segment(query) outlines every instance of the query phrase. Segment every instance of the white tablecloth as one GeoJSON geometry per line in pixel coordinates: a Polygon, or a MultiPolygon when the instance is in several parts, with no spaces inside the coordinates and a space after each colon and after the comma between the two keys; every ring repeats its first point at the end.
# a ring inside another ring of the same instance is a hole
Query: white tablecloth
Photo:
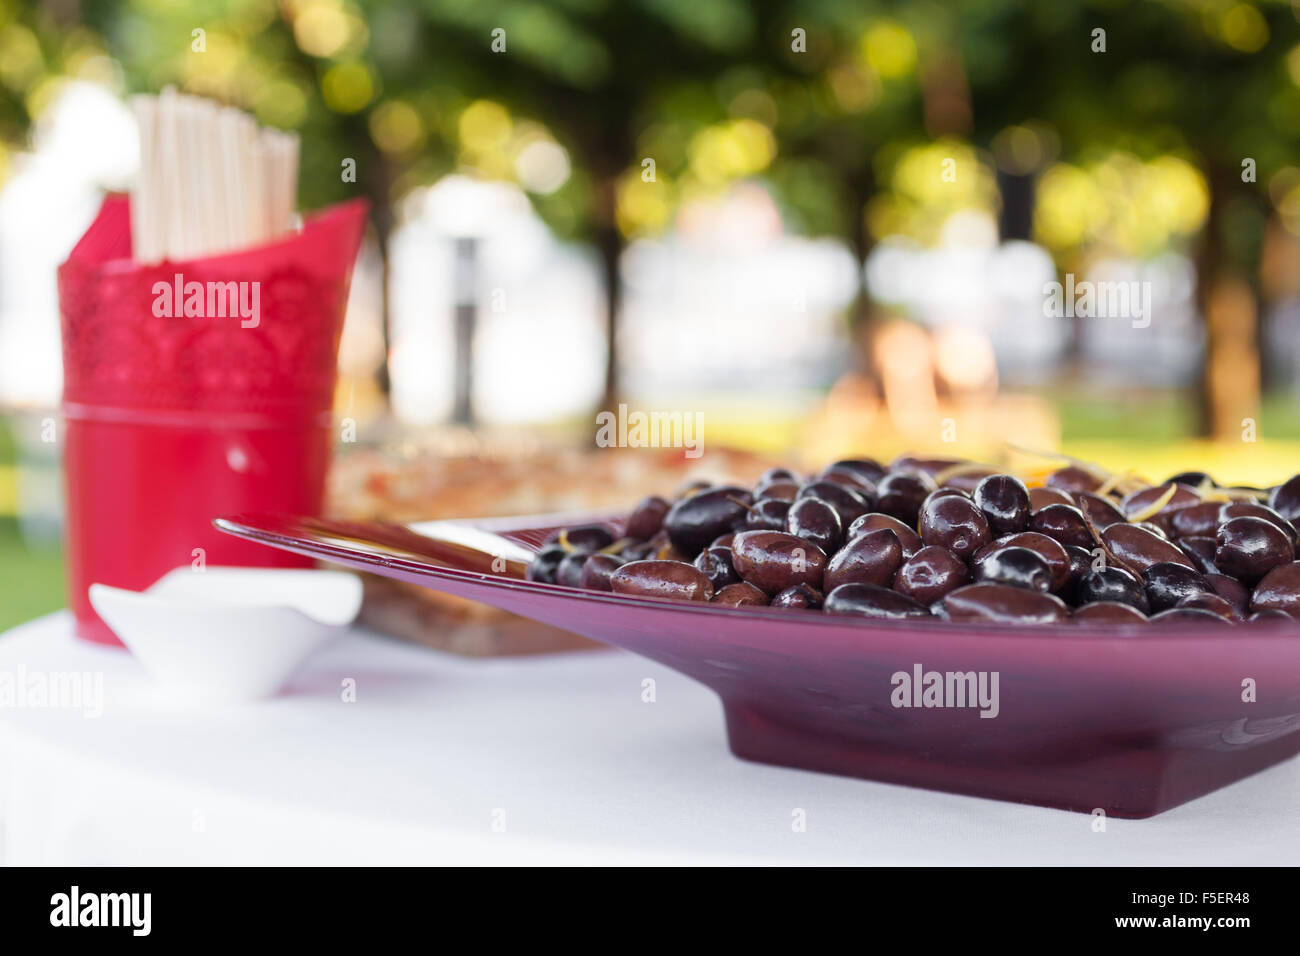
{"type": "Polygon", "coordinates": [[[126,653],[74,641],[68,616],[61,612],[0,635],[0,671],[102,672],[104,712],[0,706],[0,851],[6,864],[527,863],[1284,864],[1300,863],[1300,759],[1291,761],[1147,821],[1110,820],[1100,834],[1083,815],[744,763],[727,751],[720,705],[713,693],[652,662],[613,650],[528,659],[463,660],[354,631],[313,658],[280,697],[264,702],[202,710],[169,700],[126,653]],[[341,681],[356,679],[356,702],[341,701],[341,681]],[[656,702],[642,703],[643,679],[656,680],[656,702]],[[795,829],[796,810],[804,812],[806,831],[795,829]]]}

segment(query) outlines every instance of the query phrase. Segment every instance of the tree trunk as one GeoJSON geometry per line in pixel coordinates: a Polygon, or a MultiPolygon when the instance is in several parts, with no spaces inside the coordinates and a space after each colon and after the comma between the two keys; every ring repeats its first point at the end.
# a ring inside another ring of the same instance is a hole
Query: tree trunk
{"type": "Polygon", "coordinates": [[[619,265],[624,246],[623,238],[617,227],[601,227],[597,229],[596,242],[601,257],[602,275],[605,286],[607,348],[605,358],[604,381],[601,408],[611,410],[616,407],[619,394],[617,337],[619,315],[621,308],[621,286],[619,272],[619,265]]]}
{"type": "Polygon", "coordinates": [[[858,265],[857,291],[850,319],[855,331],[870,320],[869,299],[865,276],[865,265],[874,245],[874,240],[866,225],[865,207],[875,192],[873,175],[869,166],[864,166],[860,173],[850,178],[852,220],[849,224],[848,240],[858,265]]]}
{"type": "Polygon", "coordinates": [[[375,228],[377,248],[381,264],[380,327],[384,358],[376,372],[376,383],[384,399],[389,400],[391,389],[389,362],[391,347],[390,286],[390,268],[389,245],[395,222],[391,198],[392,172],[390,165],[378,149],[370,149],[365,160],[366,166],[362,187],[371,202],[371,218],[375,228]]]}
{"type": "Polygon", "coordinates": [[[380,327],[383,358],[375,374],[376,385],[385,401],[389,400],[391,392],[391,380],[389,370],[389,361],[391,346],[390,294],[389,289],[391,272],[389,254],[389,242],[391,231],[391,222],[385,227],[381,227],[377,218],[376,225],[377,247],[380,259],[381,277],[380,304],[380,327]]]}
{"type": "Polygon", "coordinates": [[[616,221],[616,175],[610,174],[602,177],[597,190],[594,223],[594,239],[601,261],[601,271],[605,295],[605,326],[607,338],[603,386],[600,410],[615,410],[620,396],[617,334],[622,302],[620,267],[621,256],[625,248],[625,241],[616,221]]]}
{"type": "Polygon", "coordinates": [[[856,370],[875,383],[879,382],[872,351],[875,318],[865,274],[865,266],[875,243],[866,223],[865,207],[875,193],[874,175],[869,165],[864,164],[857,174],[847,178],[851,189],[851,214],[853,218],[849,225],[848,239],[857,264],[857,292],[850,307],[849,330],[856,357],[856,370]]]}
{"type": "Polygon", "coordinates": [[[1254,200],[1234,170],[1215,163],[1206,171],[1211,199],[1196,260],[1197,274],[1196,300],[1206,331],[1204,361],[1197,394],[1197,424],[1199,436],[1226,441],[1243,441],[1243,434],[1255,434],[1249,423],[1257,423],[1260,398],[1260,368],[1258,338],[1257,252],[1231,248],[1226,212],[1236,199],[1254,200]]]}

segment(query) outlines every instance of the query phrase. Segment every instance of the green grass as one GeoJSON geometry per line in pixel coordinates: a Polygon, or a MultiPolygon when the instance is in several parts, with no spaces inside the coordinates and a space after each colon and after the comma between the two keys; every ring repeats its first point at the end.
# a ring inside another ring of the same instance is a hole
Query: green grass
{"type": "Polygon", "coordinates": [[[15,520],[8,518],[0,518],[0,631],[64,606],[65,600],[62,552],[57,549],[32,549],[21,540],[15,520]]]}
{"type": "Polygon", "coordinates": [[[23,541],[13,511],[13,467],[16,462],[16,450],[9,422],[0,416],[0,632],[22,622],[65,606],[63,556],[59,548],[33,548],[23,541]]]}
{"type": "Polygon", "coordinates": [[[1300,398],[1293,394],[1273,394],[1266,397],[1262,403],[1260,419],[1260,432],[1270,438],[1281,439],[1300,440],[1300,398]]]}
{"type": "Polygon", "coordinates": [[[1167,392],[1136,393],[1109,399],[1090,394],[1062,392],[1049,395],[1054,401],[1060,416],[1063,441],[1116,440],[1146,443],[1168,441],[1192,436],[1196,427],[1196,409],[1184,394],[1167,392]]]}
{"type": "MultiPolygon", "coordinates": [[[[1055,403],[1060,415],[1064,442],[1113,440],[1146,444],[1176,441],[1196,437],[1196,409],[1189,395],[1181,392],[1135,390],[1107,398],[1088,392],[1061,390],[1045,394],[1055,403]]],[[[1300,398],[1288,393],[1272,393],[1262,400],[1258,418],[1258,434],[1261,439],[1288,441],[1300,440],[1300,398]]]]}

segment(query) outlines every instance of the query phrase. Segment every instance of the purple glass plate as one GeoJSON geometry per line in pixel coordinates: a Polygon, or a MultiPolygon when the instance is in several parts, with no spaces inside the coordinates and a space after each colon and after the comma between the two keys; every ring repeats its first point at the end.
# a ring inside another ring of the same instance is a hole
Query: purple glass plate
{"type": "Polygon", "coordinates": [[[601,593],[521,580],[528,559],[551,530],[593,520],[591,515],[435,522],[410,527],[243,514],[216,520],[219,529],[240,537],[481,602],[646,656],[704,683],[722,697],[731,751],[748,760],[999,799],[1130,818],[1151,816],[1300,753],[1300,624],[1075,627],[1068,625],[1025,628],[863,620],[814,612],[688,604],[601,593]]]}

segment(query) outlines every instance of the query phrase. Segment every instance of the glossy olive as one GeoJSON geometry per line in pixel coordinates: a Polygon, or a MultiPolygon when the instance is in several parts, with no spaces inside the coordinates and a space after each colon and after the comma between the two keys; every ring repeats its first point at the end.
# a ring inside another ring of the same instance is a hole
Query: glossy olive
{"type": "Polygon", "coordinates": [[[1050,592],[1053,581],[1052,570],[1045,559],[1035,551],[1022,547],[1005,547],[994,550],[974,566],[974,578],[976,582],[1002,584],[1044,592],[1050,592]]]}
{"type": "Polygon", "coordinates": [[[689,563],[694,557],[685,553],[673,544],[666,530],[662,530],[650,539],[651,551],[649,557],[658,560],[669,560],[680,561],[689,563]]]}
{"type": "Polygon", "coordinates": [[[844,471],[830,470],[818,477],[817,481],[828,481],[873,497],[875,492],[875,486],[856,474],[844,471]]]}
{"type": "Polygon", "coordinates": [[[1100,495],[1090,492],[1082,491],[1074,494],[1074,502],[1083,514],[1087,516],[1100,531],[1113,524],[1126,521],[1125,517],[1113,501],[1100,495]]]}
{"type": "Polygon", "coordinates": [[[713,596],[713,589],[707,578],[693,565],[682,562],[666,560],[644,560],[630,562],[617,569],[610,578],[612,591],[619,594],[689,601],[707,601],[713,596]]]}
{"type": "Polygon", "coordinates": [[[819,498],[831,506],[837,513],[843,527],[847,527],[857,518],[872,511],[871,496],[862,489],[854,489],[828,481],[818,480],[807,483],[801,487],[795,501],[810,497],[819,498]]]}
{"type": "Polygon", "coordinates": [[[673,505],[664,518],[664,529],[672,543],[680,552],[692,558],[718,536],[737,529],[738,524],[742,525],[747,515],[751,496],[742,488],[724,486],[702,491],[673,505]]]}
{"type": "Polygon", "coordinates": [[[1024,531],[1031,514],[1031,501],[1029,491],[1019,479],[1009,475],[993,475],[984,478],[977,484],[972,494],[972,499],[977,507],[984,513],[993,536],[1024,531]]]}
{"type": "Polygon", "coordinates": [[[934,488],[933,481],[928,482],[917,474],[890,472],[877,485],[877,496],[874,510],[890,515],[912,527],[916,527],[922,503],[934,488]]]}
{"type": "Polygon", "coordinates": [[[1300,618],[1300,561],[1274,567],[1255,587],[1250,604],[1250,611],[1255,612],[1267,610],[1279,610],[1300,618]]]}
{"type": "Polygon", "coordinates": [[[870,485],[874,485],[887,474],[887,469],[876,460],[868,458],[860,458],[856,459],[845,459],[834,462],[826,468],[826,472],[839,471],[852,473],[858,475],[870,485]]]}
{"type": "Polygon", "coordinates": [[[649,558],[655,555],[657,551],[655,544],[650,541],[633,541],[626,545],[619,554],[626,561],[641,560],[649,558]]]}
{"type": "Polygon", "coordinates": [[[1216,572],[1211,572],[1204,575],[1214,593],[1227,601],[1243,616],[1247,613],[1249,607],[1251,594],[1248,588],[1236,579],[1216,572]]]}
{"type": "Polygon", "coordinates": [[[924,508],[924,503],[934,498],[953,496],[971,500],[971,495],[967,492],[961,489],[946,485],[930,492],[922,502],[922,511],[924,508]]]}
{"type": "Polygon", "coordinates": [[[614,539],[608,528],[600,525],[585,525],[563,529],[555,534],[554,538],[556,542],[567,551],[591,553],[606,547],[613,543],[614,539]]]}
{"type": "Polygon", "coordinates": [[[768,597],[762,590],[747,582],[740,581],[726,585],[714,593],[711,603],[727,606],[739,607],[744,606],[764,606],[768,604],[768,597]]]}
{"type": "Polygon", "coordinates": [[[1056,489],[1039,486],[1028,489],[1031,512],[1051,504],[1064,504],[1071,505],[1075,504],[1075,500],[1066,492],[1056,489]]]}
{"type": "Polygon", "coordinates": [[[849,583],[869,584],[885,587],[891,586],[895,574],[903,562],[903,551],[898,536],[890,529],[878,529],[855,537],[831,557],[825,571],[823,591],[828,593],[837,587],[849,583]]]}
{"type": "Polygon", "coordinates": [[[1204,484],[1213,487],[1216,483],[1207,473],[1198,471],[1184,471],[1167,478],[1163,484],[1176,483],[1190,487],[1197,488],[1204,484]]]}
{"type": "Polygon", "coordinates": [[[1143,584],[1132,574],[1122,568],[1114,567],[1105,567],[1100,569],[1090,571],[1081,577],[1076,588],[1077,601],[1081,604],[1097,602],[1111,602],[1127,604],[1136,608],[1145,614],[1150,612],[1150,605],[1143,584]]]}
{"type": "Polygon", "coordinates": [[[806,585],[796,585],[778,592],[771,600],[771,606],[782,608],[816,610],[822,608],[824,601],[822,592],[806,585]]]}
{"type": "Polygon", "coordinates": [[[1187,536],[1179,539],[1177,543],[1180,548],[1189,558],[1192,564],[1203,573],[1218,572],[1213,562],[1217,545],[1215,537],[1211,536],[1187,536]]]}
{"type": "Polygon", "coordinates": [[[1146,521],[1132,522],[1129,527],[1144,529],[1160,540],[1171,541],[1171,529],[1167,528],[1169,512],[1146,521]],[[1156,519],[1160,519],[1161,523],[1157,523],[1156,519]]]}
{"type": "Polygon", "coordinates": [[[1169,519],[1174,535],[1178,538],[1209,536],[1213,537],[1220,522],[1219,513],[1222,506],[1217,502],[1204,502],[1176,510],[1169,519]]]}
{"type": "Polygon", "coordinates": [[[1192,608],[1208,611],[1228,621],[1234,622],[1243,620],[1244,616],[1228,601],[1216,594],[1209,592],[1188,595],[1177,603],[1176,608],[1192,608]]]}
{"type": "Polygon", "coordinates": [[[1186,598],[1200,594],[1213,593],[1209,580],[1201,573],[1183,565],[1166,562],[1158,562],[1145,569],[1143,573],[1144,587],[1150,609],[1154,612],[1166,610],[1177,605],[1186,598]]]}
{"type": "Polygon", "coordinates": [[[545,583],[555,583],[555,575],[558,564],[570,553],[557,543],[553,543],[544,546],[539,550],[530,563],[526,571],[527,580],[545,583]]]}
{"type": "Polygon", "coordinates": [[[972,501],[964,497],[946,496],[934,498],[928,498],[921,510],[919,518],[919,533],[924,544],[945,547],[964,560],[968,559],[977,551],[992,540],[989,524],[982,510],[972,501]]]}
{"type": "Polygon", "coordinates": [[[1116,602],[1102,602],[1085,603],[1072,613],[1072,621],[1079,624],[1098,625],[1144,623],[1148,620],[1142,612],[1130,605],[1116,602]]]}
{"type": "Polygon", "coordinates": [[[804,539],[783,531],[745,531],[735,536],[732,547],[734,568],[741,578],[771,595],[796,584],[804,584],[820,589],[828,558],[820,548],[804,539]]]}
{"type": "Polygon", "coordinates": [[[932,604],[954,589],[969,582],[970,576],[967,564],[950,551],[940,546],[924,546],[904,561],[894,577],[893,586],[895,590],[925,605],[932,604]]]}
{"type": "Polygon", "coordinates": [[[621,558],[610,554],[591,554],[582,566],[578,579],[577,586],[594,590],[607,591],[613,590],[610,580],[614,572],[626,562],[621,558]]]}
{"type": "Polygon", "coordinates": [[[1094,547],[1095,542],[1080,509],[1067,505],[1058,504],[1048,506],[1033,513],[1029,521],[1029,530],[1044,534],[1064,545],[1086,548],[1094,547]]]}
{"type": "Polygon", "coordinates": [[[838,512],[828,503],[816,497],[806,497],[795,502],[788,511],[784,530],[813,543],[829,555],[838,549],[843,539],[843,529],[838,512]]]}
{"type": "Polygon", "coordinates": [[[1132,523],[1136,526],[1144,527],[1166,540],[1175,541],[1176,534],[1172,526],[1172,517],[1179,509],[1170,509],[1166,508],[1144,521],[1132,523]]]}
{"type": "Polygon", "coordinates": [[[571,551],[558,564],[555,573],[555,582],[566,587],[579,587],[583,568],[591,555],[591,552],[583,551],[571,551]]]}
{"type": "Polygon", "coordinates": [[[1077,466],[1070,465],[1060,468],[1049,475],[1044,483],[1049,487],[1071,493],[1081,491],[1094,491],[1102,482],[1092,473],[1077,466]]]}
{"type": "Polygon", "coordinates": [[[1064,546],[1069,562],[1069,570],[1066,583],[1055,592],[1069,604],[1078,604],[1077,591],[1078,583],[1082,576],[1090,572],[1096,559],[1092,551],[1074,546],[1064,546]]]}
{"type": "Polygon", "coordinates": [[[964,491],[973,495],[980,482],[989,477],[995,476],[998,472],[992,469],[964,471],[946,478],[943,486],[964,491]]]}
{"type": "Polygon", "coordinates": [[[751,506],[746,516],[745,525],[745,530],[784,530],[786,523],[786,516],[791,507],[789,502],[777,499],[766,498],[757,501],[751,506]]]}
{"type": "Polygon", "coordinates": [[[1216,538],[1215,564],[1219,571],[1252,585],[1261,579],[1273,568],[1291,562],[1295,558],[1294,548],[1289,538],[1272,523],[1260,517],[1233,517],[1219,527],[1216,538]]]}
{"type": "Polygon", "coordinates": [[[931,616],[928,608],[906,596],[890,589],[869,584],[848,583],[835,588],[826,595],[824,608],[827,613],[860,616],[879,619],[925,618],[931,616]]]}
{"type": "Polygon", "coordinates": [[[1155,563],[1170,562],[1192,567],[1192,563],[1177,546],[1147,529],[1130,524],[1118,523],[1108,527],[1102,531],[1103,541],[1119,562],[1136,573],[1140,573],[1155,563]]]}
{"type": "Polygon", "coordinates": [[[1060,543],[1040,533],[1028,531],[1001,537],[976,553],[972,562],[972,567],[991,553],[1005,547],[1024,547],[1036,552],[1046,560],[1052,571],[1053,578],[1052,591],[1057,593],[1065,587],[1070,578],[1071,564],[1069,554],[1060,543]]]}
{"type": "Polygon", "coordinates": [[[958,588],[944,597],[942,603],[947,618],[954,622],[1018,624],[1047,624],[1065,621],[1068,617],[1068,608],[1060,599],[1050,594],[1025,588],[993,583],[977,583],[958,588]]]}
{"type": "Polygon", "coordinates": [[[799,480],[797,474],[787,468],[781,467],[774,467],[766,470],[761,474],[756,484],[760,485],[773,482],[783,482],[787,481],[798,482],[799,480]]]}
{"type": "Polygon", "coordinates": [[[648,496],[641,501],[632,512],[628,519],[625,533],[628,537],[639,540],[648,540],[662,528],[664,519],[671,507],[667,500],[659,496],[648,496]]]}
{"type": "MultiPolygon", "coordinates": [[[[1126,517],[1131,519],[1135,514],[1146,510],[1169,493],[1171,483],[1153,486],[1135,491],[1125,496],[1119,507],[1126,517]]],[[[1162,507],[1158,513],[1162,513],[1198,504],[1201,500],[1199,496],[1184,485],[1173,483],[1173,495],[1162,507]]]]}
{"type": "Polygon", "coordinates": [[[891,530],[898,536],[905,558],[910,557],[923,547],[923,542],[914,527],[905,524],[894,517],[876,512],[857,518],[849,527],[845,540],[850,540],[870,531],[885,529],[891,530]]]}
{"type": "Polygon", "coordinates": [[[1256,517],[1269,522],[1278,528],[1295,547],[1297,540],[1296,529],[1289,520],[1270,507],[1252,502],[1229,502],[1221,505],[1218,516],[1219,523],[1224,523],[1236,517],[1256,517]]]}
{"type": "Polygon", "coordinates": [[[1249,623],[1264,622],[1278,622],[1295,623],[1296,619],[1284,611],[1276,609],[1266,609],[1250,614],[1246,620],[1249,623]]]}
{"type": "Polygon", "coordinates": [[[922,458],[910,455],[900,455],[890,462],[887,469],[888,473],[907,473],[919,476],[929,480],[930,488],[934,487],[934,477],[941,472],[951,469],[953,466],[963,464],[962,460],[951,458],[922,458]]]}
{"type": "Polygon", "coordinates": [[[789,503],[794,501],[801,487],[800,483],[793,481],[777,481],[768,483],[761,483],[755,486],[754,493],[754,499],[769,498],[775,499],[789,503]]]}
{"type": "Polygon", "coordinates": [[[1195,607],[1176,607],[1157,613],[1149,618],[1149,623],[1153,625],[1168,626],[1179,626],[1185,624],[1222,624],[1227,623],[1225,618],[1211,611],[1195,607]]]}
{"type": "Polygon", "coordinates": [[[695,559],[693,564],[709,581],[715,592],[726,586],[741,581],[740,577],[734,567],[732,548],[714,545],[704,549],[695,559]]]}
{"type": "Polygon", "coordinates": [[[1268,501],[1270,507],[1294,524],[1300,523],[1300,473],[1271,490],[1268,501]]]}

